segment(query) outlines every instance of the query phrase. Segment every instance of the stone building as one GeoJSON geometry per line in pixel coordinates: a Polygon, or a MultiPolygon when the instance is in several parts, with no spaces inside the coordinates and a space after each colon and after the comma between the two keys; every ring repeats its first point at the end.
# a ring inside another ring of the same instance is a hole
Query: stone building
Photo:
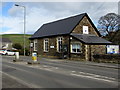
{"type": "Polygon", "coordinates": [[[0,49],[11,49],[12,47],[12,41],[8,38],[0,38],[0,44],[1,42],[0,47],[0,49]]]}
{"type": "Polygon", "coordinates": [[[34,34],[30,39],[31,41],[31,52],[33,52],[33,51],[38,53],[38,55],[41,55],[47,57],[64,58],[72,59],[89,60],[89,61],[92,60],[92,55],[97,54],[105,54],[106,52],[106,45],[110,44],[112,43],[102,38],[101,37],[101,36],[97,29],[87,14],[88,13],[84,13],[82,14],[70,17],[56,21],[49,23],[43,24],[34,34]]]}

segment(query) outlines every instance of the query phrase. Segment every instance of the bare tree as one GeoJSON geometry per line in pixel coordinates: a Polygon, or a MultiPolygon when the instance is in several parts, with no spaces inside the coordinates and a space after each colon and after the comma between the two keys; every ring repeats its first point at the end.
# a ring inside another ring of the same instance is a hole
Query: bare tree
{"type": "Polygon", "coordinates": [[[98,22],[98,29],[102,35],[106,35],[111,38],[108,39],[111,40],[113,38],[113,34],[112,33],[113,33],[113,31],[115,36],[118,31],[119,29],[120,31],[120,26],[119,28],[120,24],[120,15],[118,15],[114,13],[109,13],[104,16],[100,17],[99,21],[98,22]],[[111,33],[112,35],[112,37],[111,37],[111,33]]]}

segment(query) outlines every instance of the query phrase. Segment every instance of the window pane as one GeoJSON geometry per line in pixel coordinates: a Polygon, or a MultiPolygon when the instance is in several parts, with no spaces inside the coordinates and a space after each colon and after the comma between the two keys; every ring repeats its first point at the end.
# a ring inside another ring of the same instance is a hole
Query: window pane
{"type": "Polygon", "coordinates": [[[80,44],[72,44],[72,52],[76,52],[74,53],[80,52],[80,44]]]}
{"type": "Polygon", "coordinates": [[[48,51],[48,47],[49,47],[48,43],[48,39],[45,39],[44,42],[44,51],[48,51]]]}
{"type": "Polygon", "coordinates": [[[77,52],[80,52],[80,49],[77,49],[77,52]]]}
{"type": "Polygon", "coordinates": [[[76,52],[76,49],[72,49],[72,52],[76,52]]]}
{"type": "Polygon", "coordinates": [[[75,49],[76,47],[75,43],[74,45],[73,43],[72,48],[75,49]]]}
{"type": "Polygon", "coordinates": [[[77,49],[80,49],[80,44],[77,44],[77,49]]]}
{"type": "Polygon", "coordinates": [[[59,40],[57,41],[58,45],[57,48],[58,52],[61,52],[62,50],[62,38],[61,37],[57,39],[59,40]]]}

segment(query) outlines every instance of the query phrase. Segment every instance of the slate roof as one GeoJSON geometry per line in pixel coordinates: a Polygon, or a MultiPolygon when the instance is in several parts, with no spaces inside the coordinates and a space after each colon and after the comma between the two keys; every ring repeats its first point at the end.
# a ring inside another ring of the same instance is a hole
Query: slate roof
{"type": "Polygon", "coordinates": [[[0,40],[3,42],[9,43],[13,42],[8,38],[1,38],[0,40]]]}
{"type": "Polygon", "coordinates": [[[28,39],[33,39],[38,38],[51,36],[62,35],[66,35],[71,33],[72,31],[76,26],[77,25],[78,25],[81,20],[82,20],[84,16],[87,16],[90,22],[95,29],[99,36],[102,36],[100,34],[94,25],[91,20],[88,16],[87,13],[82,13],[84,14],[81,14],[67,18],[56,21],[50,23],[44,24],[37,30],[31,38],[28,39]]]}
{"type": "Polygon", "coordinates": [[[72,32],[71,36],[75,38],[85,44],[96,45],[107,45],[112,43],[100,37],[94,35],[86,34],[73,34],[72,32]]]}

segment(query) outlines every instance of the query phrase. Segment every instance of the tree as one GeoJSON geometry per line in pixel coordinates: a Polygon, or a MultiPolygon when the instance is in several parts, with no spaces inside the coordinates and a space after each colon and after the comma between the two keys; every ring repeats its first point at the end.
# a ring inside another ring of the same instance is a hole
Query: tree
{"type": "Polygon", "coordinates": [[[13,46],[13,48],[15,48],[19,50],[23,48],[22,47],[21,44],[17,43],[15,43],[11,46],[13,46]]]}
{"type": "Polygon", "coordinates": [[[118,15],[114,13],[109,13],[104,16],[100,17],[100,19],[98,21],[98,29],[103,36],[107,35],[107,37],[108,35],[110,42],[113,38],[120,29],[119,25],[120,27],[120,15],[118,15]],[[110,35],[114,32],[115,34],[114,35],[110,35]],[[111,38],[111,36],[112,36],[112,37],[111,38]]]}

